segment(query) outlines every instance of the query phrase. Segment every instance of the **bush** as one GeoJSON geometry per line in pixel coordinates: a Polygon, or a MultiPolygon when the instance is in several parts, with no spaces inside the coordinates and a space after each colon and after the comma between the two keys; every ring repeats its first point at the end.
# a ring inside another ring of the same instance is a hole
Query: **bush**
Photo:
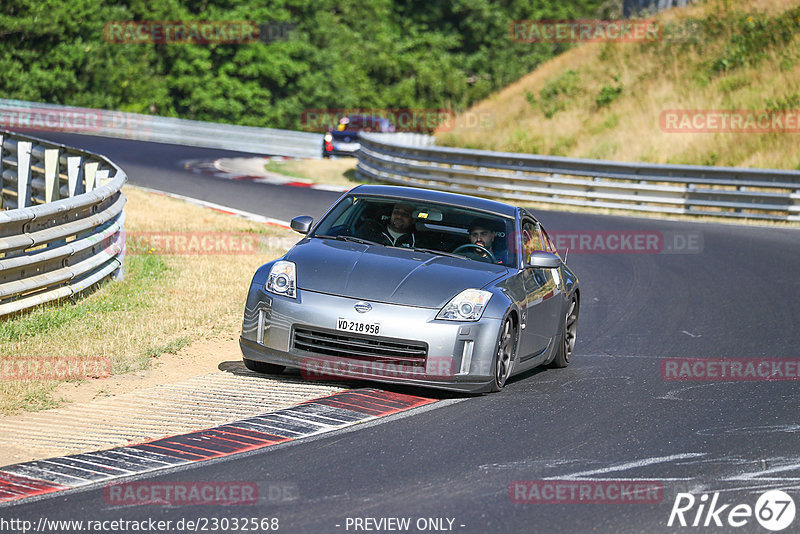
{"type": "Polygon", "coordinates": [[[607,106],[622,95],[623,88],[622,85],[616,86],[604,85],[595,100],[597,109],[607,106]]]}
{"type": "Polygon", "coordinates": [[[565,109],[567,99],[579,94],[580,90],[578,86],[579,78],[578,70],[567,69],[565,72],[546,83],[540,94],[539,108],[547,118],[551,118],[559,111],[565,109]]]}

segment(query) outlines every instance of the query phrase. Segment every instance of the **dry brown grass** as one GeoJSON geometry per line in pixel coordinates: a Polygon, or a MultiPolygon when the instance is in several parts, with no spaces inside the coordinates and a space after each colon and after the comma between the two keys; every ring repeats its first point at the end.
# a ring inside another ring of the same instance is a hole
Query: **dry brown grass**
{"type": "MultiPolygon", "coordinates": [[[[800,92],[800,37],[795,37],[788,47],[772,50],[754,66],[736,68],[726,74],[704,76],[703,62],[727,45],[723,39],[702,41],[694,46],[625,43],[611,44],[593,43],[578,46],[542,65],[535,71],[478,104],[457,119],[455,128],[450,132],[437,132],[437,140],[440,144],[484,149],[627,161],[793,169],[800,169],[800,157],[796,150],[800,134],[710,133],[669,133],[662,130],[659,122],[661,111],[671,109],[740,109],[765,110],[767,99],[784,99],[800,92]],[[527,102],[526,93],[541,101],[542,89],[569,69],[577,71],[577,92],[564,100],[564,109],[547,118],[540,108],[527,102]],[[596,98],[604,86],[621,85],[621,96],[607,105],[598,107],[596,98]],[[489,128],[466,127],[465,119],[471,114],[489,118],[489,128]]],[[[675,9],[663,15],[664,19],[686,19],[713,16],[726,9],[775,15],[799,4],[794,0],[751,0],[743,2],[712,1],[685,9],[675,9]]]]}
{"type": "MultiPolygon", "coordinates": [[[[0,329],[0,362],[23,359],[61,358],[80,359],[109,358],[115,374],[147,368],[161,353],[174,352],[196,341],[237,336],[246,292],[255,269],[260,265],[283,253],[286,248],[275,248],[276,241],[286,247],[299,236],[289,231],[248,221],[126,186],[125,191],[128,198],[126,228],[127,232],[245,232],[257,234],[262,243],[256,253],[235,255],[129,255],[126,259],[128,274],[123,282],[108,284],[75,304],[67,302],[43,307],[4,321],[0,329]]],[[[53,407],[60,401],[50,394],[60,382],[53,380],[0,380],[0,414],[53,407]]]]}

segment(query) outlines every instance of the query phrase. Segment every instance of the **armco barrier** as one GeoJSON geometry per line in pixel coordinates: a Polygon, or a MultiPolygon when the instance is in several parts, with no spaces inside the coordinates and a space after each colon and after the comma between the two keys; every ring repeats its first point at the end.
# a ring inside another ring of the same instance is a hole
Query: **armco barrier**
{"type": "Polygon", "coordinates": [[[428,146],[415,146],[399,139],[395,142],[390,135],[361,134],[357,173],[362,179],[416,186],[500,199],[517,203],[531,202],[588,207],[621,209],[655,213],[794,221],[800,221],[800,172],[781,170],[632,163],[428,146]]]}
{"type": "Polygon", "coordinates": [[[0,175],[2,179],[0,222],[0,317],[47,302],[74,295],[109,277],[121,278],[124,256],[124,206],[126,199],[121,189],[126,180],[126,174],[110,160],[96,154],[51,143],[35,138],[0,130],[0,175]]]}
{"type": "Polygon", "coordinates": [[[261,154],[308,158],[321,158],[323,134],[264,128],[240,126],[123,112],[0,99],[0,128],[29,131],[61,131],[125,139],[233,150],[261,154]]]}

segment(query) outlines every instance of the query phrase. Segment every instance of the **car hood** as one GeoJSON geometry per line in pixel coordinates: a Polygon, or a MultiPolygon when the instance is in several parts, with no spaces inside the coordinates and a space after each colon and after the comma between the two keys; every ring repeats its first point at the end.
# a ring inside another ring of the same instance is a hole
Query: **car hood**
{"type": "Polygon", "coordinates": [[[440,308],[461,291],[468,288],[481,288],[507,273],[507,267],[464,259],[435,255],[412,250],[316,238],[300,241],[287,255],[286,259],[295,263],[297,267],[297,286],[301,289],[365,300],[421,307],[440,308]]]}

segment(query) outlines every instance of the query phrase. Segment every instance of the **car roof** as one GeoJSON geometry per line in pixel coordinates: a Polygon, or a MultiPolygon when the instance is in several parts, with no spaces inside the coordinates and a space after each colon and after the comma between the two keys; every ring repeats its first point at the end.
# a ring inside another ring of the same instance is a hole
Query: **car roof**
{"type": "Polygon", "coordinates": [[[465,207],[488,212],[507,217],[516,217],[516,207],[502,202],[458,194],[413,187],[378,185],[362,185],[350,190],[349,194],[381,196],[419,201],[428,201],[465,207]]]}

